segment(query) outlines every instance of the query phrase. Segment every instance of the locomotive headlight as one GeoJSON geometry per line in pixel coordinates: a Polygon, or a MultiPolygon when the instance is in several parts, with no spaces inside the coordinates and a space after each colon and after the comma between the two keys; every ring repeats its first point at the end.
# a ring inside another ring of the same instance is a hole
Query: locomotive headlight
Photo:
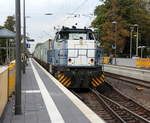
{"type": "Polygon", "coordinates": [[[94,63],[94,59],[89,60],[92,62],[90,63],[94,63]]]}
{"type": "Polygon", "coordinates": [[[89,63],[90,65],[94,65],[95,60],[92,58],[90,60],[89,58],[89,63]]]}
{"type": "Polygon", "coordinates": [[[70,63],[72,61],[70,57],[68,60],[70,63]]]}
{"type": "Polygon", "coordinates": [[[70,65],[71,65],[75,64],[73,63],[73,59],[69,58],[68,61],[69,66],[70,65]]]}

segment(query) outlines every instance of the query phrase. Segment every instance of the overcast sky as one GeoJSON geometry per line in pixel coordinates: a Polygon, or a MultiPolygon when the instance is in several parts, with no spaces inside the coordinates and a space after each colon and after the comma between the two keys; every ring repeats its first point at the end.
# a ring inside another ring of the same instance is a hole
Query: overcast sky
{"type": "MultiPolygon", "coordinates": [[[[54,26],[57,27],[59,26],[60,27],[63,25],[67,26],[71,26],[77,23],[79,27],[89,26],[92,19],[92,17],[88,17],[89,14],[93,14],[93,12],[96,6],[100,4],[99,0],[26,0],[26,16],[30,16],[31,17],[26,19],[27,23],[27,33],[30,37],[35,39],[38,42],[42,42],[47,40],[50,36],[53,37],[54,37],[54,26]],[[73,14],[72,16],[71,13],[80,14],[80,16],[77,16],[75,19],[73,14]],[[54,13],[51,16],[45,15],[45,13],[54,13]]],[[[5,20],[6,20],[6,17],[10,15],[14,15],[15,11],[15,0],[0,0],[0,14],[1,16],[0,21],[0,25],[3,25],[5,20]]],[[[23,0],[21,0],[22,3],[23,0]]]]}

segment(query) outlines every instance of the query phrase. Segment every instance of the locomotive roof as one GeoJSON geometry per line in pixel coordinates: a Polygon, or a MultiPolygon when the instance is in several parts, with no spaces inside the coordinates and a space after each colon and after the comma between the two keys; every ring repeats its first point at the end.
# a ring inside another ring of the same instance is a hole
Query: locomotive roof
{"type": "Polygon", "coordinates": [[[79,32],[79,33],[83,33],[92,32],[92,30],[90,29],[86,29],[72,28],[64,28],[59,32],[66,32],[70,33],[68,32],[72,33],[79,32]]]}

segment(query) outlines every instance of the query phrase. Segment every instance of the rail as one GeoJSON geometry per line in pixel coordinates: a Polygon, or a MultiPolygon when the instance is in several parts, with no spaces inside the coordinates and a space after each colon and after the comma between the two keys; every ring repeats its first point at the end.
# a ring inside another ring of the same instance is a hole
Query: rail
{"type": "Polygon", "coordinates": [[[109,109],[110,114],[111,112],[113,116],[114,115],[116,119],[117,120],[122,123],[126,123],[113,109],[105,102],[99,94],[100,93],[95,90],[91,89],[92,92],[97,96],[99,100],[104,106],[108,111],[109,109]]]}
{"type": "Polygon", "coordinates": [[[146,109],[142,106],[138,104],[134,101],[129,98],[128,97],[121,94],[117,91],[114,88],[113,91],[112,91],[108,94],[101,94],[98,92],[94,90],[93,91],[98,98],[107,104],[108,107],[111,107],[111,111],[112,109],[118,116],[122,122],[139,122],[150,123],[150,120],[149,115],[150,111],[147,109],[146,109]]]}
{"type": "MultiPolygon", "coordinates": [[[[124,117],[126,113],[128,113],[130,117],[133,117],[134,119],[131,118],[131,121],[134,120],[138,120],[142,122],[150,123],[150,110],[145,108],[144,106],[138,103],[132,99],[128,96],[123,94],[118,90],[112,87],[111,87],[110,91],[106,91],[105,93],[99,95],[104,99],[105,99],[108,104],[112,107],[115,107],[114,111],[115,110],[120,109],[119,113],[124,111],[125,112],[126,112],[122,117],[129,119],[128,117],[124,117]],[[117,107],[119,108],[116,108],[117,107]]],[[[128,116],[127,114],[126,116],[128,116]]],[[[122,113],[121,114],[122,116],[122,113]]]]}
{"type": "Polygon", "coordinates": [[[105,121],[109,123],[127,123],[123,121],[118,114],[113,111],[111,107],[98,97],[94,92],[96,90],[91,89],[86,91],[82,91],[80,92],[79,90],[74,92],[77,97],[79,97],[79,99],[80,99],[86,104],[98,115],[105,121]]]}

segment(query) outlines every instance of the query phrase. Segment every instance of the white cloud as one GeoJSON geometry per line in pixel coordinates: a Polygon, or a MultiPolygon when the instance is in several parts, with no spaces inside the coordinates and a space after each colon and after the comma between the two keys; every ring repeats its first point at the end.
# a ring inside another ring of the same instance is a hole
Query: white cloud
{"type": "Polygon", "coordinates": [[[0,13],[1,17],[0,21],[0,25],[3,25],[4,21],[5,21],[7,16],[10,15],[14,15],[15,13],[15,2],[14,1],[16,0],[1,0],[0,3],[0,13]]]}
{"type": "MultiPolygon", "coordinates": [[[[63,25],[70,25],[70,26],[78,22],[78,25],[83,27],[84,26],[89,24],[90,22],[90,18],[86,17],[74,18],[67,19],[65,18],[69,16],[66,14],[74,12],[77,8],[79,8],[76,12],[76,13],[81,14],[87,14],[92,13],[96,5],[100,4],[99,0],[55,0],[26,0],[26,15],[32,17],[28,19],[27,20],[27,32],[30,34],[31,38],[35,38],[38,41],[43,41],[50,37],[50,35],[54,35],[54,31],[53,28],[54,26],[63,25]],[[53,13],[53,15],[51,16],[46,16],[43,14],[48,13],[46,12],[53,13]],[[79,5],[85,1],[85,3],[81,6],[79,5]]],[[[13,15],[15,12],[15,0],[1,0],[0,7],[1,8],[0,13],[1,17],[0,21],[0,25],[3,25],[4,21],[5,21],[7,16],[9,15],[13,15]]],[[[21,4],[23,1],[24,0],[21,0],[21,4]]]]}

